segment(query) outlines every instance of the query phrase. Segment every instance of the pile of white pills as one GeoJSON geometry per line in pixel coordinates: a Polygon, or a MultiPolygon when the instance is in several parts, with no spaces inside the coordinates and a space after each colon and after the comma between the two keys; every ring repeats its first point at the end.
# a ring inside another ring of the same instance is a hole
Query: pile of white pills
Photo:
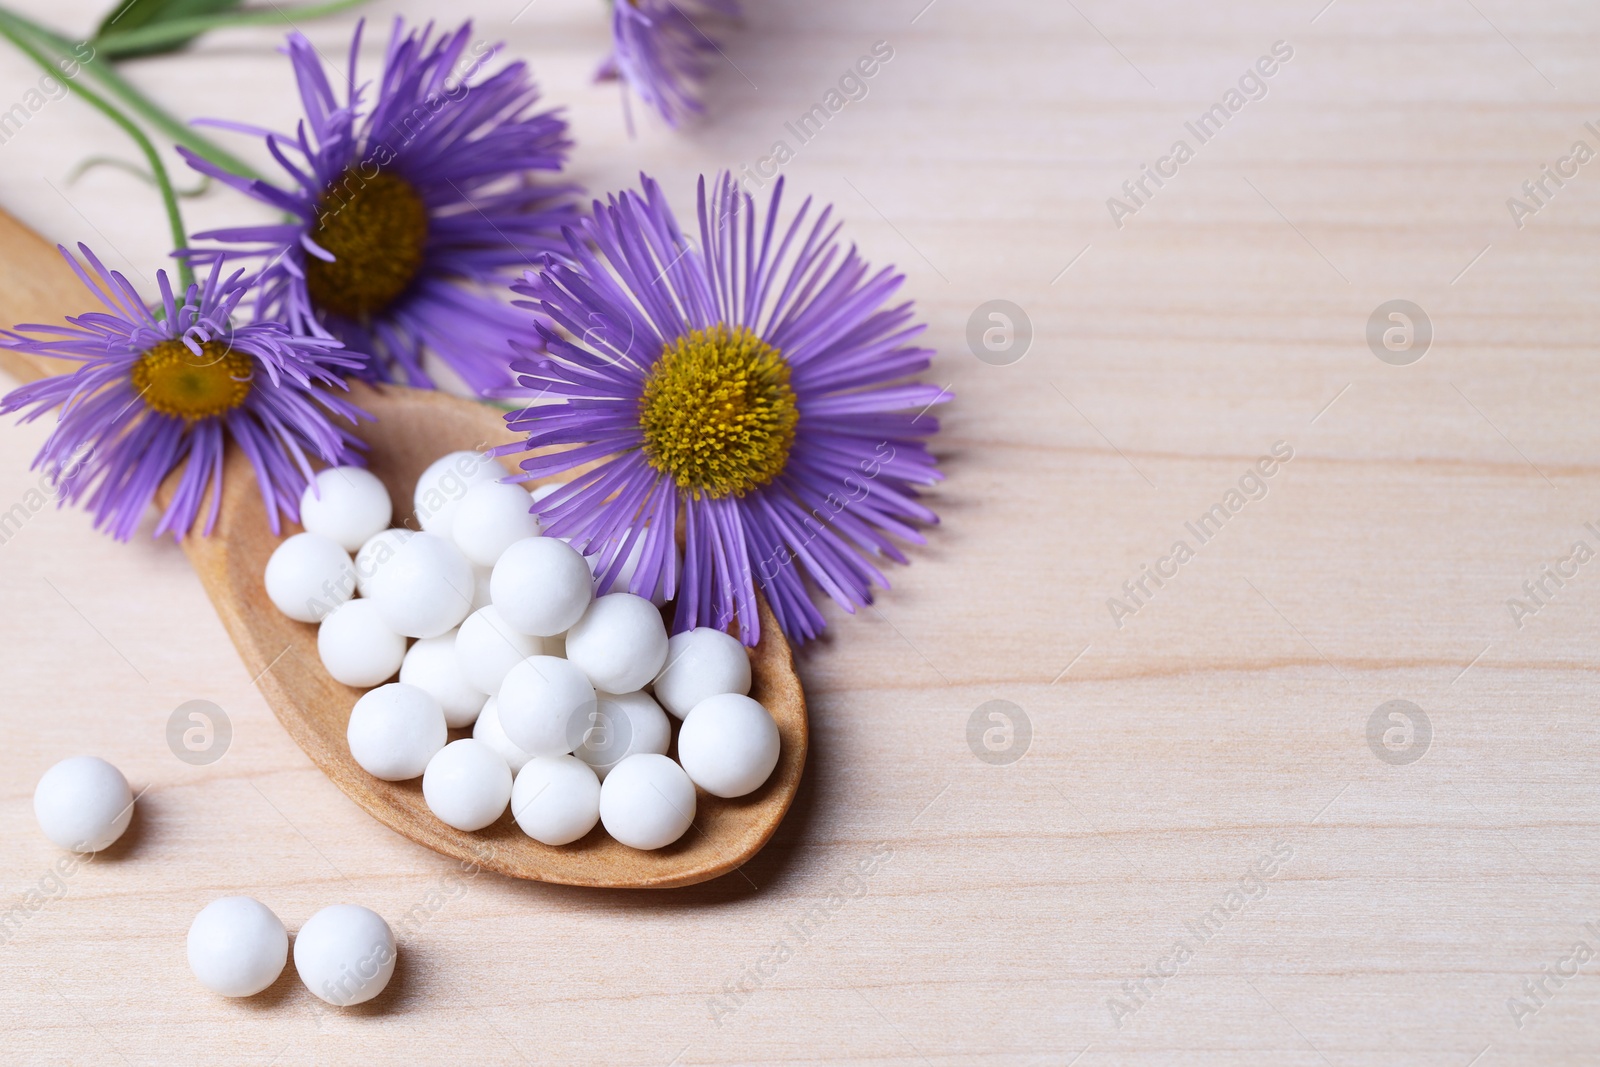
{"type": "MultiPolygon", "coordinates": [[[[317,623],[319,658],[334,680],[367,691],[354,701],[346,734],[352,756],[370,775],[393,782],[421,778],[423,798],[439,820],[461,831],[481,831],[510,813],[524,833],[547,845],[569,845],[601,825],[616,841],[644,851],[668,846],[687,833],[696,812],[696,788],[725,799],[747,795],[765,784],[779,760],[779,732],[769,712],[751,697],[750,658],[740,641],[716,629],[700,628],[668,637],[659,602],[623,592],[596,596],[595,557],[586,558],[563,539],[544,536],[531,508],[551,487],[533,491],[503,481],[503,467],[479,452],[455,452],[434,462],[416,484],[413,503],[420,529],[392,528],[393,504],[379,479],[355,467],[320,472],[300,502],[305,531],[283,541],[266,565],[265,586],[275,606],[294,620],[317,623]]],[[[619,568],[621,588],[637,563],[642,537],[619,568]]],[[[301,966],[302,931],[294,950],[301,966]]]]}
{"type": "MultiPolygon", "coordinates": [[[[339,904],[321,909],[305,922],[295,937],[293,955],[296,971],[308,990],[331,1005],[345,1007],[367,1002],[383,991],[392,977],[398,952],[391,928],[379,914],[359,905],[339,904]]],[[[199,912],[191,924],[186,942],[190,968],[203,987],[227,997],[250,997],[270,987],[282,973],[290,953],[287,927],[270,908],[249,896],[235,896],[216,899],[199,912]]]]}

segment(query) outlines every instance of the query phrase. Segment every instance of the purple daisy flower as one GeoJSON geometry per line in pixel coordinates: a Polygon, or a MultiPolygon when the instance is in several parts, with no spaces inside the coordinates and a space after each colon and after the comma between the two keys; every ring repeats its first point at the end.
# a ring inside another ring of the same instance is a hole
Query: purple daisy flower
{"type": "Polygon", "coordinates": [[[87,246],[79,245],[87,270],[63,247],[60,252],[107,310],[67,318],[70,326],[22,325],[15,328],[35,336],[0,330],[0,343],[20,352],[79,362],[78,369],[22,386],[0,400],[0,413],[23,411],[28,422],[59,406],[59,420],[33,464],[53,474],[64,502],[85,500],[98,528],[128,540],[168,472],[183,467],[177,491],[154,530],[181,539],[192,527],[209,493],[205,533],[210,534],[218,513],[225,441],[230,436],[252,462],[275,534],[280,511],[297,520],[299,499],[312,472],[311,457],[333,465],[359,463],[356,438],[332,420],[370,417],[330,389],[345,388],[342,375],[362,362],[329,339],[296,336],[277,322],[234,325],[231,317],[246,291],[240,271],[223,280],[220,259],[203,282],[190,287],[180,306],[164,271],[156,273],[162,301],[151,311],[122,273],[108,270],[87,246]]]}
{"type": "Polygon", "coordinates": [[[699,180],[699,244],[683,235],[656,182],[641,175],[644,190],[613,196],[568,236],[572,264],[552,258],[513,287],[567,333],[539,324],[548,354],[516,362],[520,385],[563,402],[531,406],[506,417],[527,440],[504,451],[559,448],[521,461],[528,478],[576,469],[573,479],[537,506],[548,530],[594,557],[602,593],[632,564],[631,592],[677,596],[675,629],[736,623],[747,645],[760,640],[754,589],[761,587],[785,633],[802,641],[818,635],[825,622],[808,594],[807,579],[848,611],[870,602],[872,585],[888,586],[874,562],[884,557],[905,563],[892,538],[923,542],[915,524],[937,522],[914,489],[941,478],[921,438],[938,429],[927,410],[948,394],[907,378],[927,368],[932,351],[909,343],[922,332],[909,303],[885,306],[904,279],[890,267],[873,272],[853,248],[842,251],[829,206],[808,225],[809,198],[785,228],[777,228],[783,181],[776,183],[764,218],[725,172],[711,190],[699,180]],[[679,576],[674,548],[682,513],[685,559],[679,576]]]}
{"type": "Polygon", "coordinates": [[[612,0],[613,52],[601,67],[600,78],[617,77],[649,107],[657,111],[670,126],[676,127],[688,114],[703,112],[697,88],[707,72],[710,56],[721,49],[702,27],[708,16],[732,19],[740,16],[739,0],[612,0]]]}
{"type": "MultiPolygon", "coordinates": [[[[289,215],[286,222],[211,231],[196,236],[244,246],[267,260],[259,279],[261,313],[303,333],[337,337],[351,349],[374,356],[363,377],[433,386],[423,367],[423,351],[433,351],[480,394],[509,382],[507,337],[533,337],[528,319],[497,298],[518,269],[562,246],[560,229],[577,217],[572,187],[531,181],[531,171],[560,171],[570,144],[566,123],[556,111],[535,112],[539,94],[524,63],[511,63],[490,76],[474,80],[495,49],[470,43],[471,23],[434,40],[432,26],[409,33],[397,18],[373,101],[354,79],[362,29],[354,34],[341,96],[329,82],[317,50],[299,32],[288,35],[287,48],[307,116],[293,137],[226,122],[211,124],[260,135],[294,182],[290,190],[233,175],[181,148],[191,166],[289,215]]],[[[221,253],[211,248],[192,253],[198,263],[221,253]]]]}

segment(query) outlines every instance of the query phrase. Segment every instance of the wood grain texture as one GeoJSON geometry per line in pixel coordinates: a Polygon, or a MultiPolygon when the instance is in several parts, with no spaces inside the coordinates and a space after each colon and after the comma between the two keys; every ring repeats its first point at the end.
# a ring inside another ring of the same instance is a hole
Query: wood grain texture
{"type": "MultiPolygon", "coordinates": [[[[30,787],[49,762],[80,751],[113,758],[146,793],[126,843],[70,876],[0,944],[0,1057],[28,1063],[483,1061],[492,1063],[1041,1065],[1498,1066],[1590,1063],[1600,1049],[1600,993],[1593,961],[1558,985],[1547,977],[1600,920],[1596,563],[1586,563],[1516,626],[1506,603],[1600,525],[1598,172],[1588,163],[1517,228],[1505,202],[1600,124],[1600,12],[1575,0],[1264,3],[783,2],[755,0],[710,86],[714,123],[680,134],[624,131],[613,88],[588,83],[605,37],[592,2],[461,6],[532,65],[576,128],[575,178],[603,193],[649,169],[683,210],[700,169],[756,163],[880,39],[895,56],[783,169],[792,189],[837,204],[864,256],[901,267],[939,354],[929,376],[955,393],[937,446],[950,479],[929,499],[945,520],[877,603],[796,654],[813,728],[804,784],[772,842],[736,875],[650,895],[546,885],[467,872],[373,825],[293,745],[261,699],[181,554],[165,543],[106,544],[80,514],[40,508],[0,546],[3,906],[27,899],[57,856],[30,826],[30,787]],[[182,935],[200,906],[228,892],[252,892],[297,929],[317,908],[344,899],[377,908],[401,937],[399,977],[385,996],[359,1012],[324,1011],[290,974],[253,1003],[220,1003],[199,993],[183,964],[182,935]],[[1119,230],[1105,206],[1280,39],[1295,56],[1119,230]],[[1295,456],[1119,628],[1106,607],[1281,440],[1295,456]],[[229,754],[208,768],[175,761],[163,736],[172,708],[197,697],[223,706],[235,726],[229,754]],[[1431,350],[1410,367],[1380,363],[1364,337],[1373,310],[1397,297],[1419,303],[1436,328],[1431,350]],[[965,341],[973,309],[998,297],[1027,309],[1035,339],[1014,366],[978,362],[965,341]],[[1393,698],[1426,710],[1432,743],[1414,764],[1386,763],[1367,745],[1368,720],[1393,698]],[[1032,723],[1027,753],[1008,766],[979,760],[967,738],[974,711],[994,699],[1013,702],[1032,723]]],[[[149,275],[166,248],[146,190],[113,171],[64,180],[115,133],[69,102],[51,102],[3,147],[0,201],[51,240],[102,242],[149,275]]],[[[269,33],[220,34],[183,60],[138,63],[131,75],[189,113],[247,113],[289,129],[294,106],[269,33]]],[[[25,499],[43,426],[0,432],[0,505],[25,499]]],[[[237,199],[215,192],[190,206],[194,229],[239,222],[237,199]]],[[[0,54],[0,102],[20,99],[35,77],[0,54]]],[[[98,4],[30,5],[61,24],[90,26],[98,4]]],[[[307,27],[321,50],[339,57],[346,24],[307,27]]],[[[411,0],[369,14],[429,12],[411,0]]]]}

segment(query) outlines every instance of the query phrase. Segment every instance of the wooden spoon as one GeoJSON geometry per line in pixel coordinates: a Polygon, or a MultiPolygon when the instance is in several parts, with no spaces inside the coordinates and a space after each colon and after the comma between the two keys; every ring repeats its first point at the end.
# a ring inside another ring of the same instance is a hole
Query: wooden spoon
{"type": "MultiPolygon", "coordinates": [[[[257,686],[291,737],[335,784],[379,822],[437,852],[513,877],[592,887],[665,888],[702,882],[738,868],[769,840],[797,792],[809,742],[805,703],[788,645],[764,599],[759,603],[762,640],[751,653],[754,697],[772,712],[782,737],[779,764],[766,784],[750,796],[728,801],[698,790],[695,824],[680,842],[646,853],[618,844],[599,827],[571,846],[549,847],[524,836],[509,814],[478,834],[456,831],[431,814],[423,799],[419,780],[395,784],[375,779],[353,762],[345,739],[349,711],[362,691],[335,683],[320,666],[314,625],[294,622],[277,611],[265,594],[262,577],[268,558],[282,538],[272,535],[251,467],[242,452],[229,446],[219,519],[211,537],[188,535],[182,545],[257,686]]],[[[355,385],[351,399],[377,418],[356,431],[367,444],[369,463],[397,503],[396,522],[404,521],[415,483],[428,464],[450,450],[478,450],[512,440],[497,409],[437,392],[355,385]]],[[[52,246],[0,211],[0,323],[53,322],[91,309],[91,298],[52,246]]],[[[0,350],[0,367],[24,382],[71,369],[72,364],[0,350]]],[[[177,479],[169,476],[158,499],[169,500],[177,479]]]]}

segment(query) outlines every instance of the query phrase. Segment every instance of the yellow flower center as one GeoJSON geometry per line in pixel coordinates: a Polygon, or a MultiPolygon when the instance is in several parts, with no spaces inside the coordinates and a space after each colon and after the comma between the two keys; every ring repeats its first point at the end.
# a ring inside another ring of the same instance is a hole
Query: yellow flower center
{"type": "Polygon", "coordinates": [[[352,167],[321,196],[310,238],[336,257],[332,263],[308,253],[305,258],[306,285],[316,308],[350,318],[360,318],[384,311],[410,284],[423,264],[429,223],[427,207],[415,189],[404,179],[384,172],[367,179],[352,167]]]}
{"type": "Polygon", "coordinates": [[[743,494],[770,482],[783,470],[794,439],[799,414],[790,381],[790,367],[779,352],[745,328],[720,325],[708,330],[696,330],[667,344],[646,381],[639,407],[644,456],[654,468],[672,476],[684,489],[714,497],[743,494]]]}
{"type": "Polygon", "coordinates": [[[241,405],[250,392],[254,369],[253,358],[218,341],[205,341],[198,356],[181,341],[169,339],[144,352],[134,364],[130,373],[132,384],[145,404],[158,412],[190,422],[223,414],[241,405]]]}

